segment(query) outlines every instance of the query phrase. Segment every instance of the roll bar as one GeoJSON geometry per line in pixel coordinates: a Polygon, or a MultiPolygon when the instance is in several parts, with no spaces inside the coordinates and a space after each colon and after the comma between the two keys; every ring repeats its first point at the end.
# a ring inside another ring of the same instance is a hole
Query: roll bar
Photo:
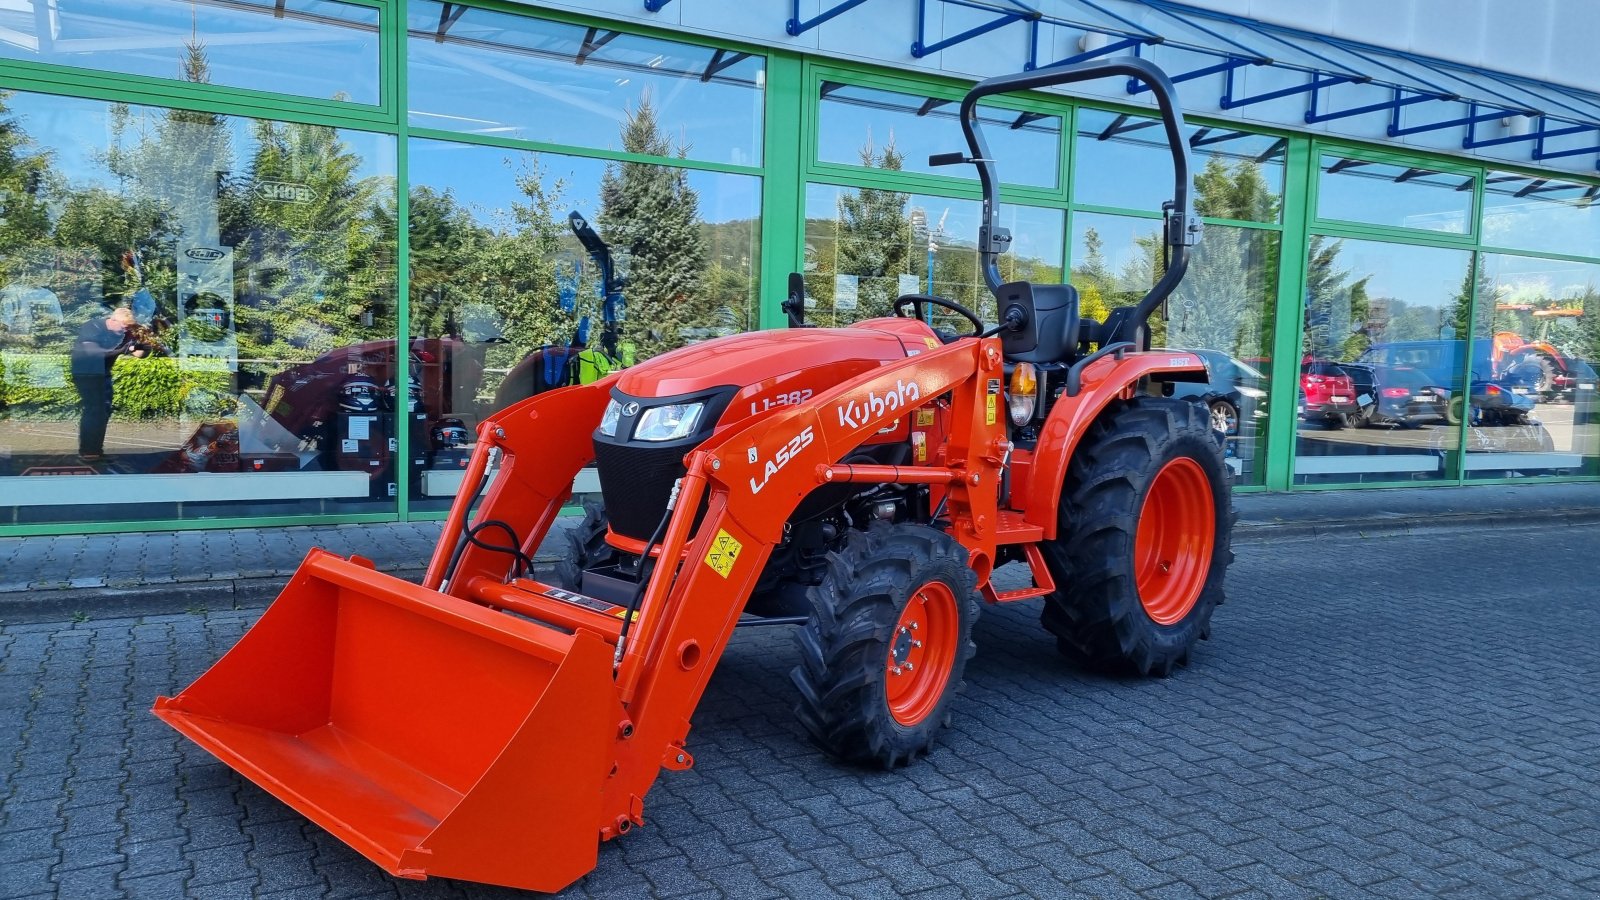
{"type": "Polygon", "coordinates": [[[1176,101],[1174,84],[1160,68],[1141,58],[1124,56],[990,78],[976,84],[965,96],[961,105],[961,123],[971,156],[953,152],[930,156],[930,166],[971,163],[977,167],[982,190],[983,210],[978,242],[984,277],[991,292],[997,292],[1002,283],[996,260],[1011,242],[1011,234],[998,223],[998,176],[977,116],[977,103],[982,98],[998,94],[1043,88],[1113,76],[1124,76],[1145,82],[1155,96],[1172,154],[1174,168],[1173,213],[1165,219],[1164,239],[1172,254],[1164,275],[1121,324],[1133,324],[1135,335],[1111,334],[1104,343],[1132,338],[1141,346],[1145,343],[1147,318],[1181,281],[1189,262],[1189,248],[1199,242],[1203,224],[1191,205],[1188,148],[1183,136],[1184,120],[1176,101]]]}

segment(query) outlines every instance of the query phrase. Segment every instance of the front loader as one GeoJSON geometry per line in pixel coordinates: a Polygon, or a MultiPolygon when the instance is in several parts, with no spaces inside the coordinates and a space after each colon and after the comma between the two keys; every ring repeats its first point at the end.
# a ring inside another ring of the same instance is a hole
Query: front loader
{"type": "Polygon", "coordinates": [[[540,393],[484,420],[465,481],[420,586],[377,573],[367,561],[313,550],[280,597],[236,646],[180,695],[157,699],[154,714],[391,873],[412,879],[437,875],[554,892],[594,867],[599,845],[644,824],[645,797],[662,771],[690,768],[690,719],[735,628],[756,622],[798,624],[797,716],[821,748],[847,762],[894,768],[927,753],[950,718],[982,605],[1040,599],[1044,624],[1066,656],[1081,664],[1164,676],[1187,661],[1221,597],[1232,523],[1227,471],[1205,407],[1169,396],[1172,382],[1207,380],[1196,353],[1149,349],[1148,317],[1181,279],[1201,226],[1191,207],[1182,122],[1170,80],[1150,63],[1129,57],[991,79],[968,92],[960,115],[969,150],[931,161],[976,165],[984,196],[978,251],[1002,321],[988,327],[960,303],[925,295],[901,297],[894,316],[840,328],[800,327],[728,337],[680,349],[597,381],[540,393]],[[974,112],[980,98],[1111,75],[1139,78],[1152,87],[1172,150],[1176,182],[1165,233],[1171,262],[1148,296],[1102,323],[1080,318],[1071,286],[1001,281],[996,262],[1011,238],[997,223],[998,178],[974,112]],[[596,464],[605,502],[599,554],[584,544],[566,585],[545,584],[532,575],[530,557],[567,501],[578,469],[596,464]],[[931,305],[967,319],[972,333],[937,332],[924,321],[931,305]],[[1011,561],[1028,569],[1027,585],[1002,589],[991,576],[1011,561]]]}

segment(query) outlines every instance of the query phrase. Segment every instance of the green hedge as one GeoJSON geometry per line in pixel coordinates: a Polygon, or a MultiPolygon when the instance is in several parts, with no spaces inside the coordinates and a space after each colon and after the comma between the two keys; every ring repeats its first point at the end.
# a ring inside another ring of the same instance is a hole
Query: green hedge
{"type": "MultiPolygon", "coordinates": [[[[120,421],[175,418],[182,414],[199,417],[214,417],[232,413],[235,401],[231,393],[231,374],[224,369],[200,370],[179,368],[179,361],[171,357],[136,358],[125,356],[116,360],[113,371],[113,419],[120,421]]],[[[34,354],[6,352],[0,355],[0,414],[18,420],[70,420],[79,417],[79,399],[71,381],[70,356],[63,354],[34,354]]]]}

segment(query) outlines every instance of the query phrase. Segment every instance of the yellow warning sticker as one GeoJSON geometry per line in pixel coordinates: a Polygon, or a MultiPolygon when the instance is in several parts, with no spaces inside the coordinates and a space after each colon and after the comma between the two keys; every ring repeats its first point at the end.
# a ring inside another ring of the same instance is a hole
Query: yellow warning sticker
{"type": "Polygon", "coordinates": [[[938,341],[932,337],[924,337],[924,342],[929,349],[937,349],[939,345],[938,341]]]}
{"type": "Polygon", "coordinates": [[[935,419],[935,415],[934,410],[925,408],[926,409],[918,409],[915,414],[915,425],[921,427],[933,426],[935,419]]]}
{"type": "Polygon", "coordinates": [[[719,530],[705,559],[706,564],[724,578],[728,577],[742,549],[742,544],[725,530],[719,530]]]}
{"type": "Polygon", "coordinates": [[[994,393],[986,395],[986,425],[995,425],[997,421],[997,397],[994,393]]]}

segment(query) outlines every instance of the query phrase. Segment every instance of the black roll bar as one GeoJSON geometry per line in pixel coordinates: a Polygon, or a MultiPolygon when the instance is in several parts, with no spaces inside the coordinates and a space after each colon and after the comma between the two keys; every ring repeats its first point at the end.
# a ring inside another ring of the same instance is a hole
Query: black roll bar
{"type": "Polygon", "coordinates": [[[992,292],[997,292],[1002,283],[997,261],[1012,240],[1009,231],[998,224],[998,179],[994,159],[990,156],[977,115],[977,102],[984,97],[1017,91],[1034,90],[1110,76],[1123,76],[1140,80],[1149,86],[1156,100],[1172,154],[1174,169],[1173,214],[1166,219],[1164,239],[1172,254],[1165,273],[1117,329],[1117,333],[1105,336],[1104,344],[1131,339],[1142,348],[1148,340],[1147,318],[1172,292],[1184,276],[1189,260],[1189,249],[1198,242],[1203,227],[1191,204],[1188,147],[1183,135],[1184,119],[1176,100],[1174,84],[1160,68],[1141,58],[1128,56],[1086,61],[1072,65],[989,78],[976,84],[965,96],[961,105],[961,123],[971,154],[947,153],[930,157],[931,166],[970,162],[977,167],[982,190],[983,208],[978,244],[985,281],[992,292]],[[1134,334],[1120,333],[1131,322],[1134,334]]]}

